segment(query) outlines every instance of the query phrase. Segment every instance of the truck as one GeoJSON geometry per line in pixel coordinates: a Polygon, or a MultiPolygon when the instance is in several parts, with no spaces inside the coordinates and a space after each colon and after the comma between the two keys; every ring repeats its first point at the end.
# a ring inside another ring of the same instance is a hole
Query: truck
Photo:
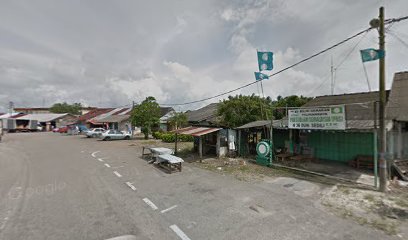
{"type": "Polygon", "coordinates": [[[7,119],[3,119],[3,125],[5,130],[7,130],[7,132],[29,132],[36,131],[38,130],[37,125],[38,125],[38,121],[36,120],[20,119],[8,118],[7,119]]]}

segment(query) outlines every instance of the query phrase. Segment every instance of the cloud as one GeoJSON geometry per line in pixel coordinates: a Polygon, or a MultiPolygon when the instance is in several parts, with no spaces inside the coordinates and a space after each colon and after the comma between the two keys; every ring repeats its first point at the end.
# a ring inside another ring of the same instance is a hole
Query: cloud
{"type": "MultiPolygon", "coordinates": [[[[220,1],[216,0],[200,1],[146,1],[142,3],[126,0],[118,4],[112,1],[92,0],[85,3],[74,1],[56,1],[39,0],[34,5],[27,2],[5,1],[0,9],[0,112],[5,111],[9,100],[14,102],[17,107],[50,105],[58,101],[79,102],[94,106],[118,106],[129,105],[133,101],[141,101],[149,95],[155,96],[160,103],[182,103],[210,97],[254,81],[253,71],[257,71],[256,50],[272,50],[275,54],[274,73],[368,26],[368,21],[378,15],[379,4],[385,4],[387,18],[403,16],[408,5],[405,0],[386,1],[332,1],[258,0],[220,1]]],[[[330,60],[332,56],[336,66],[360,39],[358,38],[325,54],[282,73],[263,83],[265,94],[273,97],[300,94],[313,96],[330,93],[330,60]]],[[[366,35],[357,48],[336,71],[335,93],[366,91],[367,85],[358,52],[360,48],[377,47],[377,34],[373,32],[366,35]]],[[[390,35],[387,35],[387,86],[390,86],[394,72],[406,70],[407,48],[390,35]]],[[[378,70],[375,63],[366,64],[372,88],[377,89],[378,70]]],[[[390,28],[407,42],[408,24],[401,22],[390,28]]],[[[193,109],[208,103],[221,100],[223,96],[201,103],[183,106],[177,110],[193,109]]],[[[252,94],[258,92],[256,85],[232,93],[252,94]]]]}

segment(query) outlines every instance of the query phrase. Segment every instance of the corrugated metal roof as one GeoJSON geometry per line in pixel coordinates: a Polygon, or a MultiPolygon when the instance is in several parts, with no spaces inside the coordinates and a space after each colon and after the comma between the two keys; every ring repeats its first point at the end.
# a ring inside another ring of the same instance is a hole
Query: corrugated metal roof
{"type": "Polygon", "coordinates": [[[15,116],[20,114],[22,113],[13,112],[15,113],[9,114],[11,113],[7,113],[0,115],[0,119],[4,119],[9,118],[13,116],[15,116]]]}
{"type": "Polygon", "coordinates": [[[130,115],[110,115],[112,116],[108,116],[104,118],[98,119],[98,122],[101,123],[113,123],[125,121],[129,119],[130,117],[130,115]]]}
{"type": "Polygon", "coordinates": [[[223,128],[217,128],[199,127],[188,127],[186,128],[180,129],[173,131],[180,134],[187,135],[196,136],[200,136],[208,134],[214,132],[218,131],[223,128]]]}
{"type": "Polygon", "coordinates": [[[28,120],[36,120],[39,122],[47,122],[54,121],[61,118],[66,116],[70,114],[65,113],[63,114],[48,113],[44,113],[46,114],[29,114],[22,116],[17,117],[17,119],[28,120]]]}
{"type": "Polygon", "coordinates": [[[97,116],[110,111],[114,108],[99,108],[97,109],[91,110],[91,111],[79,117],[78,116],[78,121],[83,122],[87,121],[97,116]]]}
{"type": "Polygon", "coordinates": [[[271,121],[269,120],[261,120],[257,121],[251,122],[236,128],[237,129],[242,129],[258,127],[262,127],[267,126],[269,127],[271,125],[271,121]]]}
{"type": "Polygon", "coordinates": [[[394,119],[398,121],[408,121],[408,72],[399,72],[395,74],[390,94],[386,108],[386,119],[394,119]]]}
{"type": "Polygon", "coordinates": [[[197,123],[205,121],[215,123],[217,122],[217,113],[218,103],[213,103],[204,107],[193,111],[187,112],[188,121],[191,122],[195,122],[197,123]]]}

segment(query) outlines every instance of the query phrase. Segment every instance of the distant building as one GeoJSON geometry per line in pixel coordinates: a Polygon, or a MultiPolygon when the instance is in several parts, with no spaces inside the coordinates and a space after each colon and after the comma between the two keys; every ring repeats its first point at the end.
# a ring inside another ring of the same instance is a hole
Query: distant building
{"type": "MultiPolygon", "coordinates": [[[[29,108],[21,107],[23,108],[14,108],[14,111],[17,112],[28,114],[44,114],[51,113],[50,110],[50,108],[43,107],[39,107],[29,108]]],[[[96,107],[82,107],[81,110],[81,115],[83,115],[87,113],[92,110],[97,109],[96,107]]]]}
{"type": "Polygon", "coordinates": [[[208,105],[196,110],[190,111],[187,112],[187,115],[189,124],[197,126],[219,126],[219,122],[218,120],[217,113],[218,103],[212,103],[208,105]]]}

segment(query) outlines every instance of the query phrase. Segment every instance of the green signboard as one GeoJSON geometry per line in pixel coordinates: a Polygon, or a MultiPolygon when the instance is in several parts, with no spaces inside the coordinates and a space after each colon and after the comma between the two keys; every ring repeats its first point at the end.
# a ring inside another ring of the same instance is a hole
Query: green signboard
{"type": "Polygon", "coordinates": [[[346,126],[345,112],[345,108],[344,104],[339,106],[319,107],[309,108],[305,108],[289,110],[289,118],[288,127],[292,129],[311,129],[334,130],[345,130],[346,126]]]}

